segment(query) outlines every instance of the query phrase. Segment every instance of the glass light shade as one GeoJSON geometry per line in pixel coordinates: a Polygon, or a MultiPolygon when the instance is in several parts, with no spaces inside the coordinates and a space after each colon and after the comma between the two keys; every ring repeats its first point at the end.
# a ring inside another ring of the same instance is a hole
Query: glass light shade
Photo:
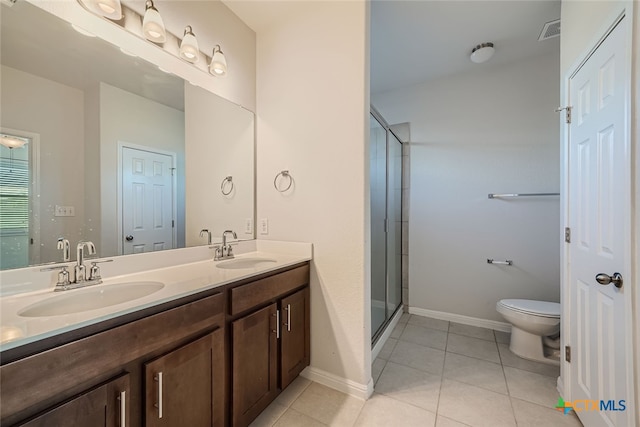
{"type": "Polygon", "coordinates": [[[158,11],[154,7],[152,2],[148,2],[143,21],[143,32],[146,39],[158,43],[164,43],[166,40],[166,30],[161,16],[158,11]]]}
{"type": "Polygon", "coordinates": [[[112,20],[118,20],[122,19],[122,9],[121,5],[120,0],[80,0],[83,5],[89,10],[93,13],[103,16],[112,20]]]}
{"type": "Polygon", "coordinates": [[[227,73],[227,64],[226,59],[223,53],[218,45],[214,49],[210,64],[209,65],[209,72],[214,75],[224,77],[227,73]]]}
{"type": "Polygon", "coordinates": [[[8,148],[19,148],[25,145],[27,142],[26,140],[21,138],[13,137],[6,135],[2,135],[1,139],[0,140],[0,144],[8,148]]]}
{"type": "Polygon", "coordinates": [[[184,59],[189,62],[194,63],[198,61],[199,53],[199,49],[197,40],[195,36],[192,31],[190,26],[185,27],[185,33],[180,46],[180,56],[184,59]]]}
{"type": "Polygon", "coordinates": [[[489,60],[493,55],[495,51],[493,43],[483,43],[483,44],[476,46],[472,51],[470,58],[472,62],[477,63],[483,63],[489,60]]]}

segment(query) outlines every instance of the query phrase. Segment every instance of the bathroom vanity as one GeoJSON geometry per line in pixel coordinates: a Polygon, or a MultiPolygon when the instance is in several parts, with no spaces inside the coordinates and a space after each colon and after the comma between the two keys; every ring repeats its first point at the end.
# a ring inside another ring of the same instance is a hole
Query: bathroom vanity
{"type": "MultiPolygon", "coordinates": [[[[309,325],[309,257],[273,256],[273,263],[262,263],[263,267],[245,267],[254,258],[239,256],[232,270],[221,270],[215,262],[205,261],[172,268],[195,272],[195,276],[176,284],[171,298],[164,290],[157,295],[143,298],[139,304],[116,315],[101,315],[100,320],[77,327],[62,326],[41,339],[26,339],[24,344],[2,349],[0,373],[1,425],[8,426],[102,425],[111,426],[247,426],[309,363],[310,348],[309,325]],[[197,286],[205,279],[212,283],[197,286]]],[[[56,323],[68,315],[37,318],[29,321],[56,323]]],[[[165,282],[172,278],[171,268],[164,271],[165,282]]],[[[3,310],[11,309],[12,303],[2,303],[3,310]]],[[[29,300],[33,296],[7,298],[29,300]]]]}

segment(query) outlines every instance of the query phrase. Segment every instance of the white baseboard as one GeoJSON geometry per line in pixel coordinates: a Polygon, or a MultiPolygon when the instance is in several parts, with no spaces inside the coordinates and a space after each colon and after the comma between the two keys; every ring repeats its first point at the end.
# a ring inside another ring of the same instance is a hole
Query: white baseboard
{"type": "Polygon", "coordinates": [[[398,323],[403,313],[403,309],[399,309],[396,313],[394,317],[393,317],[381,336],[380,336],[375,345],[372,349],[372,354],[371,358],[372,362],[376,359],[384,345],[390,336],[393,330],[398,323]]]}
{"type": "Polygon", "coordinates": [[[491,320],[478,318],[456,314],[414,307],[409,307],[409,313],[421,316],[450,321],[463,324],[485,328],[506,332],[511,332],[511,325],[507,323],[491,320]]]}
{"type": "Polygon", "coordinates": [[[363,384],[337,376],[333,374],[320,369],[309,366],[310,367],[305,368],[300,375],[308,379],[336,390],[350,395],[363,400],[367,400],[373,392],[373,381],[371,378],[368,384],[363,384]]]}

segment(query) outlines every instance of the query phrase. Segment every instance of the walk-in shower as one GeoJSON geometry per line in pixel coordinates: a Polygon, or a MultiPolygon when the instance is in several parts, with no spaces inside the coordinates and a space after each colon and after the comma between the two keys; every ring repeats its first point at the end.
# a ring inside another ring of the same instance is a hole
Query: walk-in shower
{"type": "Polygon", "coordinates": [[[379,113],[372,106],[370,121],[370,192],[371,214],[371,319],[372,343],[376,341],[383,332],[396,311],[401,308],[402,302],[402,251],[402,144],[379,113]]]}

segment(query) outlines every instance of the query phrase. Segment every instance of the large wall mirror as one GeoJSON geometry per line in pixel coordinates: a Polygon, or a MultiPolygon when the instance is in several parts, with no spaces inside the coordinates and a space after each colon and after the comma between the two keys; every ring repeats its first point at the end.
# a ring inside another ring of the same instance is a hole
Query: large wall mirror
{"type": "Polygon", "coordinates": [[[56,243],[59,238],[69,239],[72,249],[79,240],[94,241],[100,257],[106,257],[207,244],[207,233],[199,233],[207,228],[216,240],[227,228],[236,231],[239,239],[254,239],[254,113],[179,78],[98,38],[82,35],[64,21],[25,1],[19,1],[10,7],[3,6],[1,15],[0,148],[0,268],[6,269],[38,264],[64,261],[56,243]]]}

